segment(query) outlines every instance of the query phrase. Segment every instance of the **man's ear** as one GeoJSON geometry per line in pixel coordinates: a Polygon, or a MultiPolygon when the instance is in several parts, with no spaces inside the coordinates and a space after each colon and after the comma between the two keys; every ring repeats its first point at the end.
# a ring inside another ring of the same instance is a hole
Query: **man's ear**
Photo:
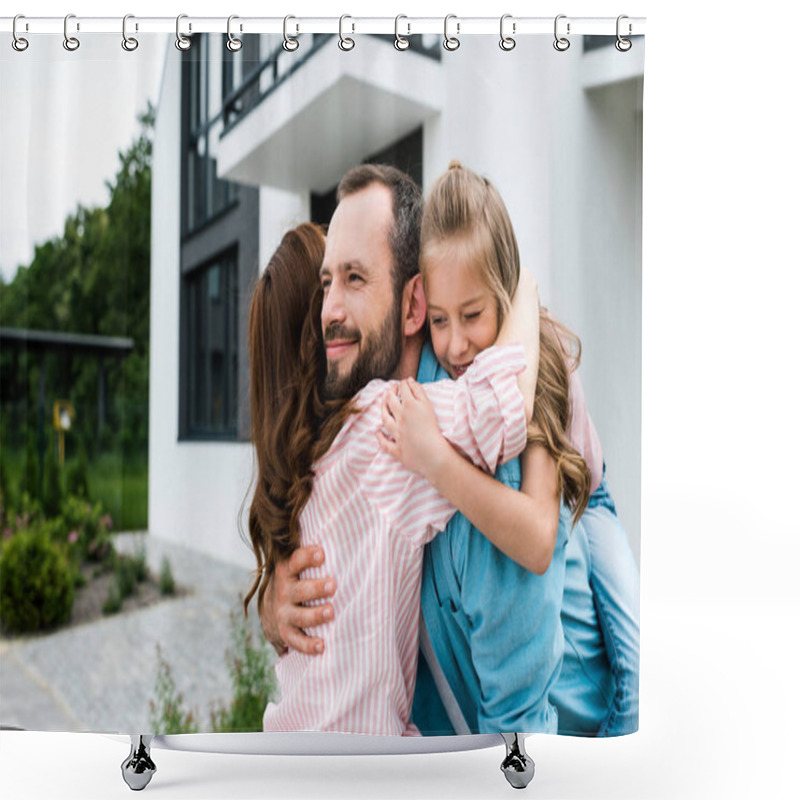
{"type": "Polygon", "coordinates": [[[407,282],[403,290],[402,309],[403,335],[407,337],[414,336],[423,328],[427,314],[427,306],[421,277],[418,273],[411,280],[407,282]]]}

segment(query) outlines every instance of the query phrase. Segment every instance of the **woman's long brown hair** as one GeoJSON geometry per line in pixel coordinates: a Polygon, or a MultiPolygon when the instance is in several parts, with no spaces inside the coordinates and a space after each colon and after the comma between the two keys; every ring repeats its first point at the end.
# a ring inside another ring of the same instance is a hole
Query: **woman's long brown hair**
{"type": "Polygon", "coordinates": [[[278,561],[288,558],[300,543],[299,517],[311,494],[313,482],[313,465],[329,448],[351,410],[351,404],[343,400],[326,400],[322,392],[325,370],[325,355],[320,319],[322,300],[319,273],[324,254],[325,242],[323,230],[313,223],[303,223],[285,235],[253,289],[249,318],[251,433],[257,461],[257,475],[249,515],[249,533],[257,564],[257,574],[244,602],[245,613],[254,594],[258,592],[257,603],[260,607],[266,587],[278,561]]]}

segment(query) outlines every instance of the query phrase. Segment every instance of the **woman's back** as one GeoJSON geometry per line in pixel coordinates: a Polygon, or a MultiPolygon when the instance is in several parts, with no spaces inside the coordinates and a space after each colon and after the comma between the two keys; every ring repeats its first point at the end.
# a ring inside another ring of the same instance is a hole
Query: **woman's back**
{"type": "MultiPolygon", "coordinates": [[[[301,543],[321,545],[326,555],[325,574],[337,575],[335,619],[314,632],[326,641],[325,652],[310,657],[293,650],[281,657],[276,668],[282,694],[281,702],[267,706],[264,716],[264,730],[319,730],[371,734],[415,735],[417,730],[409,721],[417,666],[419,602],[423,547],[447,522],[455,510],[430,484],[381,450],[376,434],[381,426],[381,401],[391,382],[373,381],[356,395],[355,404],[360,411],[348,418],[327,453],[315,463],[313,491],[300,517],[301,543]]],[[[489,471],[522,451],[526,438],[525,414],[515,376],[525,365],[521,346],[489,349],[459,381],[442,381],[425,387],[444,435],[455,447],[489,471]]],[[[301,577],[323,577],[322,568],[312,568],[301,577]]]]}

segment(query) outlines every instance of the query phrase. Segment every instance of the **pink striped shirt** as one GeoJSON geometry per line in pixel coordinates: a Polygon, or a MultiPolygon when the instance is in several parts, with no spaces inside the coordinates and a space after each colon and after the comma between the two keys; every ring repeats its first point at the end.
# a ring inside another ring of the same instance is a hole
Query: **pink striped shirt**
{"type": "Polygon", "coordinates": [[[589,414],[582,385],[576,370],[572,370],[570,374],[569,399],[570,411],[570,422],[567,436],[571,444],[586,461],[591,473],[591,492],[595,491],[601,483],[602,478],[603,458],[602,449],[598,434],[589,414]]]}
{"type": "MultiPolygon", "coordinates": [[[[416,672],[423,546],[444,528],[456,509],[427,482],[381,450],[375,433],[382,426],[381,401],[391,382],[373,380],[355,396],[360,413],[351,415],[327,452],[315,465],[314,488],[300,519],[302,545],[320,544],[326,555],[325,567],[304,570],[301,579],[336,575],[335,619],[313,631],[327,643],[323,655],[307,656],[292,649],[278,660],[276,671],[282,697],[278,703],[269,703],[264,714],[264,730],[305,730],[392,735],[419,735],[410,718],[416,672]]],[[[422,386],[433,405],[442,434],[462,453],[482,469],[493,472],[499,464],[519,455],[526,445],[526,424],[522,398],[515,376],[526,367],[522,345],[489,348],[476,357],[470,369],[456,381],[446,380],[422,386]]]]}

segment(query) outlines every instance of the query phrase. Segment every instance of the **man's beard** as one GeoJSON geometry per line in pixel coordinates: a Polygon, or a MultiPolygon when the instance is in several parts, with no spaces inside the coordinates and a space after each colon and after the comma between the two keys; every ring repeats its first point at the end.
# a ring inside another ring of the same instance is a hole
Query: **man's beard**
{"type": "MultiPolygon", "coordinates": [[[[395,303],[394,307],[386,317],[380,331],[367,337],[363,350],[360,352],[347,375],[340,375],[337,362],[329,363],[324,388],[326,397],[332,399],[349,398],[353,396],[370,381],[376,378],[389,379],[394,373],[399,365],[402,354],[401,318],[402,314],[401,303],[395,303]]],[[[325,332],[325,341],[340,338],[352,338],[356,335],[360,344],[363,339],[359,332],[348,330],[334,322],[325,332]]]]}

